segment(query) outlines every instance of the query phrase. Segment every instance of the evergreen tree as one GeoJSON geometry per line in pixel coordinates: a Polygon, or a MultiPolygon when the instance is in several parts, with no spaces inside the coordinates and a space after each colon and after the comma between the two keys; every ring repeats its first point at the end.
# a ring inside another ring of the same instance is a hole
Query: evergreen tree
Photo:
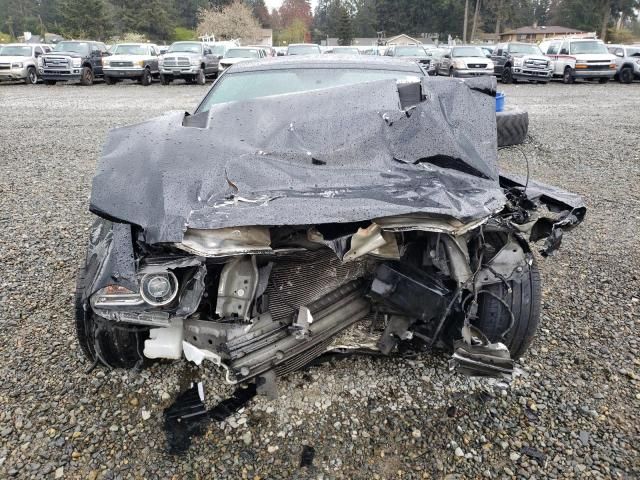
{"type": "Polygon", "coordinates": [[[338,24],[337,29],[338,41],[339,45],[347,46],[351,45],[353,38],[353,34],[350,14],[345,6],[341,6],[340,11],[340,15],[338,24]]]}
{"type": "Polygon", "coordinates": [[[111,31],[111,19],[107,12],[107,7],[104,0],[60,0],[59,7],[62,34],[72,38],[83,38],[95,40],[105,40],[111,31]]]}

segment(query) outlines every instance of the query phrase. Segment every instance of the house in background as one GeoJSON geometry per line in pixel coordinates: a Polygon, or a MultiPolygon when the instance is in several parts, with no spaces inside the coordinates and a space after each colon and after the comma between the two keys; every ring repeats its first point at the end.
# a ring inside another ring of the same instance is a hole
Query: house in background
{"type": "MultiPolygon", "coordinates": [[[[400,34],[395,36],[387,38],[383,36],[377,37],[363,37],[353,38],[351,42],[351,46],[367,47],[376,46],[399,45],[410,45],[433,44],[433,41],[429,34],[424,34],[422,39],[417,39],[405,34],[400,34]]],[[[328,38],[321,40],[320,45],[330,47],[339,46],[339,38],[328,38]]]]}
{"type": "Polygon", "coordinates": [[[560,26],[543,26],[531,25],[500,33],[500,42],[519,42],[538,43],[548,38],[565,37],[569,36],[579,38],[596,36],[595,32],[586,32],[571,28],[560,26]]]}

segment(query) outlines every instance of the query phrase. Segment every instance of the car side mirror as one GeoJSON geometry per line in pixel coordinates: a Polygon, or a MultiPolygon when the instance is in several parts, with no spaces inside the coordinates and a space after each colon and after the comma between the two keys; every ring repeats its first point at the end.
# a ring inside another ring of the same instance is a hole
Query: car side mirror
{"type": "Polygon", "coordinates": [[[493,56],[490,54],[486,54],[486,58],[490,58],[493,56]]]}
{"type": "Polygon", "coordinates": [[[617,52],[615,55],[622,58],[624,57],[624,53],[622,52],[617,52]]]}
{"type": "Polygon", "coordinates": [[[568,55],[569,53],[567,49],[566,48],[562,48],[560,51],[560,54],[563,55],[568,55]]]}
{"type": "Polygon", "coordinates": [[[445,58],[449,59],[452,57],[448,54],[446,54],[442,57],[445,58]]]}

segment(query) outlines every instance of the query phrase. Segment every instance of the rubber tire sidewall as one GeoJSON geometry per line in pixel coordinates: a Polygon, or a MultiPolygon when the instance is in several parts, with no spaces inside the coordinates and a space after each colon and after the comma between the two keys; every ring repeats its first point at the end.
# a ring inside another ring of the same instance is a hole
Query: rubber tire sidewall
{"type": "Polygon", "coordinates": [[[200,69],[194,80],[195,80],[195,83],[199,85],[205,85],[206,83],[206,76],[204,70],[205,69],[200,69]]]}
{"type": "Polygon", "coordinates": [[[491,295],[480,293],[479,298],[479,317],[475,325],[493,342],[503,342],[509,348],[512,359],[518,359],[523,355],[532,342],[540,322],[541,306],[541,283],[539,271],[535,261],[522,273],[520,280],[507,282],[512,290],[510,294],[503,282],[482,287],[482,288],[503,299],[511,309],[514,317],[514,323],[511,329],[507,334],[505,339],[501,338],[503,333],[507,330],[511,322],[511,317],[505,305],[491,295]]]}
{"type": "Polygon", "coordinates": [[[563,73],[563,83],[568,84],[572,84],[576,81],[573,75],[572,70],[570,67],[566,67],[563,73]]]}
{"type": "Polygon", "coordinates": [[[93,85],[94,80],[94,76],[93,72],[90,67],[85,67],[82,68],[80,83],[84,86],[89,86],[93,85]]]}
{"type": "Polygon", "coordinates": [[[144,86],[148,86],[151,85],[152,81],[151,73],[150,73],[149,69],[145,69],[140,79],[140,84],[144,86]]]}
{"type": "Polygon", "coordinates": [[[104,79],[106,84],[109,85],[115,85],[116,81],[113,78],[106,75],[105,74],[104,79]]]}
{"type": "Polygon", "coordinates": [[[30,66],[27,70],[27,76],[25,79],[25,83],[28,85],[33,85],[37,84],[38,80],[37,72],[35,68],[36,67],[30,66]],[[31,80],[31,72],[33,72],[34,76],[34,81],[31,80]]]}
{"type": "Polygon", "coordinates": [[[517,145],[524,143],[528,134],[529,119],[527,111],[511,107],[505,107],[504,112],[496,112],[497,138],[498,147],[517,145]]]}
{"type": "Polygon", "coordinates": [[[171,77],[166,76],[162,74],[160,74],[160,81],[162,85],[169,85],[173,80],[173,78],[171,77]]]}
{"type": "Polygon", "coordinates": [[[514,80],[512,71],[510,66],[504,68],[502,74],[501,79],[502,83],[507,84],[512,84],[514,80]],[[506,74],[508,71],[508,75],[505,76],[505,72],[506,74]]]}
{"type": "Polygon", "coordinates": [[[632,69],[628,67],[626,67],[621,70],[619,77],[619,81],[622,83],[629,84],[633,82],[634,77],[634,73],[632,69]],[[629,73],[628,74],[628,78],[625,78],[625,72],[629,73]]]}

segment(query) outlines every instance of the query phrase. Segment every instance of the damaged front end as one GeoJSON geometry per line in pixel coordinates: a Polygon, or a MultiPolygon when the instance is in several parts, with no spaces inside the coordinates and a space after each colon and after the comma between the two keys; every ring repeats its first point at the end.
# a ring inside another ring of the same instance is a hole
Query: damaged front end
{"type": "MultiPolygon", "coordinates": [[[[161,120],[164,138],[184,138],[194,147],[183,153],[181,165],[171,164],[176,143],[163,144],[161,151],[139,139],[132,146],[128,131],[115,133],[109,141],[92,192],[92,210],[100,216],[92,231],[86,265],[79,277],[76,321],[81,345],[91,359],[112,367],[132,367],[157,358],[210,361],[225,370],[228,383],[257,382],[259,392],[272,392],[275,378],[300,368],[327,351],[367,351],[382,354],[438,348],[452,350],[451,367],[472,375],[507,375],[532,340],[540,317],[540,279],[529,241],[545,240],[545,255],[558,247],[562,231],[581,222],[585,208],[577,197],[537,183],[499,175],[495,163],[495,116],[489,107],[495,84],[477,82],[417,83],[423,101],[406,109],[401,106],[402,91],[391,81],[282,96],[285,100],[260,99],[219,107],[237,110],[236,121],[248,131],[237,144],[219,143],[211,135],[235,127],[216,122],[218,112],[209,112],[205,128],[175,123],[175,115],[161,120]],[[351,125],[359,129],[356,138],[343,136],[340,114],[333,105],[348,103],[355,108],[351,125]],[[128,161],[131,155],[139,155],[141,166],[128,161]],[[269,116],[269,124],[246,124],[265,120],[259,113],[269,116]]],[[[134,129],[159,129],[154,122],[134,129]]]]}

